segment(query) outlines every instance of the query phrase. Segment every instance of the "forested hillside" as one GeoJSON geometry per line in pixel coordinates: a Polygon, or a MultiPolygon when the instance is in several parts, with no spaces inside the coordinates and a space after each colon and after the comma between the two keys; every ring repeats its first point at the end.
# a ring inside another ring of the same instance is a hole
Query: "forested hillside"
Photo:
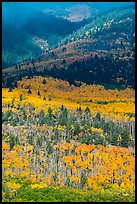
{"type": "Polygon", "coordinates": [[[6,23],[8,22],[3,20],[2,25],[3,23],[2,36],[2,51],[3,59],[2,57],[3,66],[1,67],[5,68],[10,66],[16,63],[19,63],[27,59],[30,59],[40,54],[41,53],[51,49],[57,47],[59,42],[67,35],[71,33],[87,23],[90,20],[84,20],[81,22],[72,22],[66,19],[60,18],[55,16],[40,12],[38,12],[28,18],[26,23],[25,23],[21,26],[17,25],[13,23],[6,23]]]}
{"type": "MultiPolygon", "coordinates": [[[[111,40],[115,39],[117,36],[122,37],[122,36],[118,36],[122,34],[123,34],[123,39],[124,37],[128,42],[128,36],[126,36],[126,32],[129,36],[129,38],[133,38],[135,22],[135,15],[134,6],[130,6],[123,9],[119,9],[110,11],[96,17],[89,23],[83,27],[82,27],[76,31],[69,35],[65,38],[63,39],[62,44],[66,44],[75,40],[82,39],[90,38],[92,39],[99,38],[99,39],[104,37],[108,34],[113,34],[113,38],[111,39],[110,37],[108,40],[110,45],[111,40]],[[130,29],[131,26],[134,29],[130,29]]],[[[103,46],[99,40],[98,45],[103,46]]],[[[135,40],[132,40],[132,44],[134,41],[135,40]]]]}
{"type": "Polygon", "coordinates": [[[92,18],[86,19],[80,22],[72,22],[66,19],[65,19],[51,15],[45,13],[39,12],[34,15],[30,16],[27,20],[23,25],[19,27],[14,24],[8,24],[3,20],[2,40],[3,44],[3,68],[8,67],[16,63],[20,63],[25,60],[32,58],[43,52],[50,50],[56,47],[59,47],[68,43],[83,39],[91,39],[92,43],[91,50],[100,53],[104,50],[117,56],[121,56],[122,57],[127,55],[134,56],[134,41],[135,35],[134,31],[135,23],[135,15],[133,6],[130,7],[118,10],[113,10],[92,18]]]}
{"type": "MultiPolygon", "coordinates": [[[[104,2],[106,9],[94,10],[94,15],[90,17],[89,3],[85,5],[80,5],[75,2],[76,7],[59,10],[52,7],[47,13],[42,3],[22,3],[25,14],[30,17],[22,18],[22,26],[19,19],[16,25],[3,24],[2,36],[3,40],[2,95],[2,202],[135,202],[135,15],[135,10],[133,6],[113,8],[109,10],[111,3],[104,2]],[[84,19],[78,23],[73,21],[79,19],[84,19]],[[75,8],[84,9],[77,12],[75,8]],[[65,14],[68,18],[60,17],[65,14]],[[48,13],[57,14],[53,16],[48,13]],[[25,5],[30,5],[29,9],[25,5]],[[42,9],[37,9],[34,5],[42,9]]],[[[19,3],[13,2],[11,19],[13,18],[19,3]]],[[[46,6],[57,4],[48,2],[46,6]]]]}
{"type": "Polygon", "coordinates": [[[25,30],[15,25],[8,24],[7,22],[3,22],[2,35],[2,68],[5,68],[11,66],[11,65],[22,61],[23,60],[27,59],[36,55],[39,55],[41,52],[41,50],[38,45],[34,44],[30,34],[25,30]]]}
{"type": "Polygon", "coordinates": [[[112,201],[117,200],[130,201],[134,201],[134,158],[135,132],[134,109],[134,89],[116,90],[106,90],[101,86],[91,85],[87,87],[84,83],[81,87],[70,86],[69,83],[57,79],[38,77],[30,79],[25,78],[18,83],[18,87],[13,89],[3,89],[3,96],[2,101],[3,107],[2,120],[3,126],[2,130],[3,150],[3,201],[9,201],[9,198],[15,201],[72,201],[72,197],[76,202],[78,198],[87,202],[93,199],[95,201],[112,201]],[[38,196],[29,197],[29,192],[33,195],[37,190],[38,196]],[[71,197],[67,196],[71,190],[73,192],[71,197]],[[70,188],[61,188],[66,185],[70,188]],[[49,198],[44,197],[45,192],[49,198]],[[75,195],[75,188],[77,189],[75,195]],[[58,197],[56,191],[59,193],[58,197]],[[83,192],[82,196],[80,192],[83,192]]]}

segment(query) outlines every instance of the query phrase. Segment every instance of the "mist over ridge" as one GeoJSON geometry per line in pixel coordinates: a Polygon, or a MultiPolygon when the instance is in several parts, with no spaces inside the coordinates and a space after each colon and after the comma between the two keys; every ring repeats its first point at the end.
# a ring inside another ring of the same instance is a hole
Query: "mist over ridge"
{"type": "Polygon", "coordinates": [[[90,12],[90,16],[92,17],[93,13],[102,13],[111,9],[115,8],[122,7],[130,5],[134,5],[134,3],[132,2],[86,2],[3,2],[2,5],[2,16],[3,20],[7,22],[12,24],[13,23],[22,25],[23,24],[24,24],[29,17],[37,12],[46,12],[54,15],[58,15],[61,17],[63,16],[62,12],[66,11],[66,17],[70,16],[72,14],[71,11],[72,10],[77,11],[77,7],[80,6],[85,6],[84,10],[86,7],[89,8],[90,12]]]}

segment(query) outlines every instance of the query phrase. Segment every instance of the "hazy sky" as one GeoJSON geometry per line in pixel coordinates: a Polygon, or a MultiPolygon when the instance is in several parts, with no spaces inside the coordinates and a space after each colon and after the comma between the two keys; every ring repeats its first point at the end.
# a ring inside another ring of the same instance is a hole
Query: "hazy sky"
{"type": "Polygon", "coordinates": [[[125,6],[131,3],[132,2],[87,2],[89,3],[85,2],[3,2],[2,5],[2,15],[3,19],[8,21],[11,22],[17,23],[18,22],[24,22],[29,15],[36,11],[44,10],[45,9],[49,9],[56,10],[69,8],[78,4],[88,4],[92,9],[92,7],[103,11],[108,10],[115,7],[125,6]]]}

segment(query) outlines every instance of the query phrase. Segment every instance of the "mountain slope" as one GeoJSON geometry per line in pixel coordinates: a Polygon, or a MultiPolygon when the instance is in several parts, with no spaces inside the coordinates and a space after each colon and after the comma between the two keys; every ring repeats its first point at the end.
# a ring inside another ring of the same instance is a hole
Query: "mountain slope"
{"type": "Polygon", "coordinates": [[[85,20],[81,22],[72,22],[66,19],[61,18],[57,17],[44,13],[40,12],[36,12],[35,15],[30,16],[24,24],[20,26],[13,23],[7,23],[7,21],[3,20],[2,25],[2,52],[3,56],[2,60],[3,68],[9,67],[10,66],[16,63],[21,62],[28,59],[38,55],[43,52],[54,48],[57,47],[59,42],[67,35],[75,31],[82,26],[83,26],[89,21],[85,20]]]}
{"type": "Polygon", "coordinates": [[[6,23],[8,22],[3,22],[2,31],[2,67],[5,68],[23,60],[27,59],[33,56],[38,55],[41,53],[41,50],[39,46],[34,43],[32,39],[30,34],[25,30],[22,28],[15,25],[9,24],[6,23]]]}
{"type": "MultiPolygon", "coordinates": [[[[97,25],[102,24],[102,28],[96,26],[95,31],[93,28],[93,33],[86,31],[87,38],[77,40],[50,51],[42,54],[17,66],[11,67],[3,71],[3,86],[9,86],[12,82],[22,78],[24,76],[29,76],[40,75],[47,76],[47,75],[60,78],[66,80],[70,82],[70,84],[75,83],[76,80],[85,82],[89,84],[94,84],[92,83],[111,85],[115,86],[119,85],[130,86],[134,87],[135,83],[135,64],[134,55],[135,53],[134,48],[135,44],[134,23],[134,12],[132,7],[125,10],[121,10],[120,14],[116,15],[115,11],[110,12],[102,17],[97,19],[91,23],[97,25]]],[[[82,28],[84,32],[90,27],[91,28],[90,24],[82,28]]],[[[79,34],[79,31],[74,34],[79,34]]]]}
{"type": "Polygon", "coordinates": [[[72,33],[62,40],[61,45],[68,44],[66,43],[72,42],[76,40],[83,39],[88,39],[86,38],[94,39],[104,35],[106,35],[107,32],[115,32],[117,31],[116,35],[120,34],[122,32],[128,32],[128,33],[131,37],[134,33],[135,23],[135,11],[133,6],[129,6],[129,7],[113,10],[104,14],[100,15],[92,20],[91,23],[89,23],[75,32],[72,33]],[[134,29],[129,29],[132,27],[134,29]],[[123,24],[123,28],[122,26],[123,24]],[[129,24],[129,28],[128,26],[129,24]],[[124,31],[123,29],[124,27],[124,31]]]}
{"type": "Polygon", "coordinates": [[[126,59],[122,60],[120,57],[114,58],[114,56],[108,57],[107,51],[99,55],[96,49],[96,52],[90,51],[90,43],[92,46],[92,41],[83,40],[80,42],[71,43],[64,47],[58,48],[54,50],[41,55],[39,57],[33,58],[33,61],[28,61],[21,65],[17,67],[16,66],[3,70],[3,86],[10,86],[11,83],[17,81],[23,77],[23,76],[27,76],[31,77],[36,75],[40,75],[47,76],[47,75],[57,77],[68,81],[73,84],[75,80],[82,81],[91,84],[96,83],[100,84],[123,85],[130,86],[134,87],[134,76],[135,78],[134,60],[126,55],[126,59]]]}
{"type": "Polygon", "coordinates": [[[40,12],[36,13],[30,17],[27,21],[24,26],[20,27],[16,26],[13,24],[8,24],[3,20],[2,40],[3,44],[3,68],[10,66],[18,62],[21,62],[25,60],[33,57],[47,50],[81,39],[97,39],[92,49],[101,49],[105,47],[108,51],[113,46],[114,50],[120,47],[124,49],[125,43],[128,51],[131,46],[133,49],[134,37],[134,9],[131,5],[131,7],[119,10],[116,10],[100,15],[96,18],[90,19],[92,18],[86,19],[80,22],[71,22],[67,20],[40,12]],[[111,36],[111,39],[109,35],[113,33],[111,36]],[[124,44],[121,42],[125,40],[124,44]],[[107,40],[108,42],[103,43],[107,40]],[[115,47],[112,45],[115,44],[115,47]],[[69,35],[66,37],[64,36],[69,35]]]}
{"type": "MultiPolygon", "coordinates": [[[[57,20],[59,18],[48,16],[44,17],[39,14],[35,19],[30,19],[30,22],[28,19],[28,24],[24,26],[19,26],[14,24],[8,23],[7,22],[3,20],[2,25],[3,23],[2,30],[2,62],[3,68],[9,67],[10,66],[16,63],[20,62],[38,55],[43,52],[43,51],[39,45],[39,43],[36,43],[33,37],[34,35],[43,39],[47,39],[49,41],[48,48],[49,49],[51,45],[61,39],[60,34],[61,33],[58,34],[54,32],[54,29],[51,30],[50,28],[55,28],[55,24],[57,23],[57,25],[60,23],[60,26],[65,21],[66,24],[66,20],[61,19],[57,20]],[[43,21],[45,21],[45,19],[50,23],[43,25],[43,21]],[[51,20],[55,23],[54,25],[51,24],[51,20]]],[[[68,31],[66,31],[67,33],[68,35],[68,31]]]]}

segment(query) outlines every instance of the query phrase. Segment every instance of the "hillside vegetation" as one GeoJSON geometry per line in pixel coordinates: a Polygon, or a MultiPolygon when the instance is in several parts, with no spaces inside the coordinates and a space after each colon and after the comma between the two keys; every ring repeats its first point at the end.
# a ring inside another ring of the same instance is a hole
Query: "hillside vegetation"
{"type": "MultiPolygon", "coordinates": [[[[81,22],[71,22],[67,20],[61,18],[48,15],[43,13],[39,13],[35,16],[30,17],[26,23],[23,27],[19,29],[14,25],[7,25],[4,21],[3,24],[3,68],[5,68],[16,63],[21,63],[25,60],[32,58],[38,55],[39,53],[47,51],[78,40],[87,39],[91,40],[90,51],[95,52],[98,54],[107,54],[107,52],[115,57],[121,56],[119,57],[126,59],[126,56],[133,58],[134,52],[134,40],[135,36],[134,34],[135,20],[135,16],[134,9],[131,5],[131,7],[118,10],[113,10],[107,13],[98,16],[93,19],[88,19],[81,22]],[[9,26],[11,27],[10,32],[10,36],[7,30],[9,26]],[[15,50],[11,54],[10,50],[15,50]],[[62,27],[64,28],[62,31],[62,27]]],[[[86,49],[84,46],[81,48],[86,49]]]]}
{"type": "MultiPolygon", "coordinates": [[[[70,86],[68,82],[52,78],[36,77],[30,79],[26,77],[21,81],[18,82],[18,88],[10,89],[3,89],[3,105],[6,103],[11,102],[13,98],[15,98],[15,102],[19,103],[18,99],[22,93],[24,100],[20,103],[28,102],[33,100],[33,103],[39,110],[43,107],[46,108],[49,104],[51,107],[58,106],[63,104],[70,109],[75,109],[81,106],[84,110],[88,106],[91,110],[93,114],[97,114],[98,111],[103,115],[107,115],[115,118],[121,118],[127,120],[130,115],[131,119],[133,115],[134,118],[134,105],[135,100],[134,96],[135,94],[134,89],[114,90],[111,89],[107,90],[101,85],[87,85],[84,83],[79,87],[72,85],[70,86]],[[29,89],[31,92],[31,94],[28,94],[29,89]],[[49,98],[53,99],[49,101],[49,98]],[[36,98],[37,96],[37,100],[34,100],[36,98]]],[[[76,82],[79,83],[81,82],[76,82]]]]}
{"type": "MultiPolygon", "coordinates": [[[[17,39],[23,39],[18,43],[7,41],[7,46],[16,47],[11,56],[3,49],[5,63],[9,63],[13,60],[15,64],[2,70],[2,202],[135,202],[135,87],[134,16],[134,11],[132,7],[113,11],[103,14],[90,22],[90,18],[78,24],[57,18],[40,14],[38,20],[34,15],[25,26],[26,31],[21,33],[24,37],[19,37],[15,30],[9,31],[17,39]],[[61,25],[66,25],[67,29],[61,32],[61,25]],[[87,24],[79,29],[77,28],[87,21],[87,24]],[[54,46],[50,49],[48,45],[53,43],[54,46]],[[67,33],[71,32],[75,30],[69,37],[67,33]],[[26,60],[26,52],[30,58],[26,60]],[[52,24],[49,19],[53,20],[52,24]],[[30,23],[34,20],[34,24],[30,23]],[[56,26],[52,26],[55,22],[56,26]]],[[[22,29],[18,27],[18,31],[22,29]]]]}
{"type": "MultiPolygon", "coordinates": [[[[75,31],[62,40],[61,45],[66,44],[73,41],[81,39],[85,39],[89,38],[94,39],[98,38],[102,40],[106,37],[106,33],[108,38],[110,33],[113,37],[109,38],[110,39],[106,38],[109,44],[108,45],[111,45],[111,41],[112,43],[115,39],[116,41],[116,37],[121,37],[120,40],[121,44],[123,43],[121,41],[123,37],[124,42],[125,40],[128,41],[129,39],[133,39],[134,31],[134,29],[129,29],[135,27],[135,11],[133,6],[130,7],[122,9],[114,10],[98,16],[89,23],[83,27],[82,27],[76,31],[75,31]]],[[[98,41],[96,45],[102,47],[104,46],[98,41]]],[[[134,40],[132,40],[132,43],[134,43],[134,40]]],[[[107,46],[107,44],[107,43],[104,45],[107,46]]]]}
{"type": "Polygon", "coordinates": [[[3,113],[2,117],[3,127],[2,138],[3,142],[2,146],[3,150],[3,201],[34,201],[45,201],[46,202],[51,201],[55,202],[60,201],[64,202],[69,201],[77,202],[79,198],[82,202],[119,201],[123,202],[134,201],[134,182],[135,178],[134,159],[135,153],[134,149],[135,141],[134,105],[134,90],[130,89],[119,91],[106,90],[101,86],[86,86],[84,83],[81,88],[71,86],[66,82],[56,79],[37,77],[39,78],[28,79],[18,82],[18,88],[11,90],[3,89],[3,113]],[[107,117],[100,112],[105,109],[107,117]],[[102,101],[102,94],[106,95],[102,101]],[[77,103],[81,100],[82,104],[77,103]],[[118,111],[117,114],[114,109],[118,111]]]}
{"type": "Polygon", "coordinates": [[[52,49],[58,46],[58,43],[67,35],[71,33],[87,23],[87,20],[83,20],[82,22],[72,22],[65,19],[53,16],[48,14],[48,15],[45,13],[39,12],[34,15],[33,15],[27,19],[26,23],[22,26],[16,25],[13,23],[8,23],[4,20],[3,19],[2,25],[3,29],[2,30],[2,56],[3,54],[2,61],[2,67],[5,68],[21,62],[32,58],[44,52],[52,49]]]}
{"type": "MultiPolygon", "coordinates": [[[[34,57],[30,60],[25,61],[12,67],[3,70],[3,87],[9,87],[16,86],[17,81],[22,79],[22,77],[27,76],[50,76],[59,78],[67,81],[71,84],[76,85],[75,81],[81,81],[90,84],[98,84],[105,85],[105,87],[118,88],[122,89],[126,87],[135,87],[135,59],[135,53],[134,46],[135,48],[134,19],[134,9],[131,7],[124,10],[121,9],[120,12],[116,11],[112,11],[99,17],[89,24],[72,34],[80,36],[79,37],[66,42],[65,45],[44,53],[38,56],[34,57]],[[82,36],[78,35],[83,32],[82,36]],[[94,29],[94,24],[96,26],[94,29]]],[[[47,41],[44,41],[44,46],[46,46],[47,41]]],[[[40,39],[35,38],[36,42],[40,39]]],[[[53,29],[57,30],[57,26],[53,29]]],[[[36,31],[33,31],[35,35],[36,31]]],[[[59,18],[57,21],[60,22],[59,18]]],[[[30,27],[31,31],[33,29],[30,27]]]]}

